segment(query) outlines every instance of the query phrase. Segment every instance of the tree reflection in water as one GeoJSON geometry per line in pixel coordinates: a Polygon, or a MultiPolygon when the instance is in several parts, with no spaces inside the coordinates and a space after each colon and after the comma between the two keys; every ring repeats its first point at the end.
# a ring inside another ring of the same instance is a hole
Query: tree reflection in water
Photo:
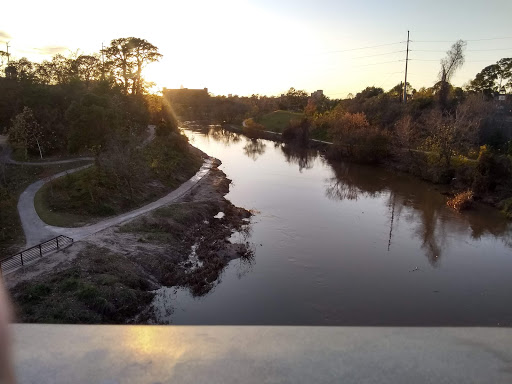
{"type": "Polygon", "coordinates": [[[241,134],[227,130],[219,126],[210,126],[207,133],[208,137],[218,142],[222,143],[226,146],[240,142],[242,139],[241,134]]]}
{"type": "Polygon", "coordinates": [[[448,209],[445,204],[446,198],[440,193],[433,193],[434,186],[415,179],[411,176],[395,173],[369,166],[343,162],[327,162],[332,166],[333,176],[326,179],[325,194],[329,199],[341,201],[346,200],[356,200],[361,197],[376,197],[382,194],[387,194],[388,198],[387,205],[389,209],[389,227],[388,250],[391,250],[393,233],[398,227],[402,216],[410,226],[418,226],[414,231],[415,235],[421,239],[421,247],[432,266],[437,267],[443,254],[443,249],[448,247],[447,234],[454,232],[462,234],[469,233],[472,238],[478,239],[485,235],[490,234],[502,240],[507,246],[512,247],[512,225],[497,213],[489,209],[477,207],[475,210],[462,213],[456,213],[448,209]]]}
{"type": "Polygon", "coordinates": [[[287,162],[291,164],[297,164],[301,173],[305,169],[312,169],[314,162],[318,156],[318,152],[304,147],[287,144],[281,144],[280,147],[284,155],[287,162]]]}
{"type": "Polygon", "coordinates": [[[219,125],[214,125],[206,124],[199,122],[194,121],[182,123],[186,129],[199,133],[204,134],[206,138],[211,139],[217,142],[223,143],[227,148],[232,144],[236,144],[242,140],[242,135],[238,133],[230,131],[226,129],[219,125]]]}
{"type": "Polygon", "coordinates": [[[384,187],[379,185],[374,185],[374,175],[367,175],[370,177],[365,177],[365,173],[360,170],[355,171],[353,166],[360,167],[356,165],[344,162],[338,163],[331,162],[330,164],[333,170],[334,176],[326,180],[326,195],[329,199],[336,200],[357,200],[360,196],[367,197],[375,197],[384,187]]]}
{"type": "Polygon", "coordinates": [[[258,157],[264,154],[266,149],[266,144],[260,139],[248,139],[246,144],[243,148],[243,150],[244,154],[253,160],[256,161],[258,157]]]}

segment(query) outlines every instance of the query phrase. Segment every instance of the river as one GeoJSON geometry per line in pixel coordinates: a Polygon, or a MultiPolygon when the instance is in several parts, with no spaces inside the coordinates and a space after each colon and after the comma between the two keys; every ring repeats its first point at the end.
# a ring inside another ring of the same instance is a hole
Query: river
{"type": "Polygon", "coordinates": [[[252,261],[233,260],[226,268],[214,289],[203,297],[193,297],[184,289],[164,288],[158,294],[159,322],[178,324],[297,325],[361,325],[422,326],[456,325],[477,326],[511,326],[512,321],[512,226],[497,211],[481,206],[464,213],[458,213],[445,206],[446,199],[435,186],[406,175],[375,167],[344,162],[330,163],[315,151],[295,151],[283,144],[265,140],[254,140],[218,128],[196,131],[184,129],[193,145],[222,161],[221,168],[233,182],[227,197],[234,205],[255,210],[247,239],[255,250],[252,261]]]}

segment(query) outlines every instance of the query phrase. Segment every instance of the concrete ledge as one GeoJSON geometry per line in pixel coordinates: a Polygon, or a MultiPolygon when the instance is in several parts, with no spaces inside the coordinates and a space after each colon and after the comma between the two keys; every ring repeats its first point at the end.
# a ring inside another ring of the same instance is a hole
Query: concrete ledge
{"type": "Polygon", "coordinates": [[[334,327],[244,327],[128,326],[24,325],[13,325],[15,344],[15,360],[19,383],[88,383],[283,383],[495,383],[512,383],[512,330],[499,328],[386,328],[334,327]]]}

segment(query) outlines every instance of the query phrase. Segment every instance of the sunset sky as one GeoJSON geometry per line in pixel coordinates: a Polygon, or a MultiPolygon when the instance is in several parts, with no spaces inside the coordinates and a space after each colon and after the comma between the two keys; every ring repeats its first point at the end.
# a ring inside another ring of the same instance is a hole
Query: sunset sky
{"type": "Polygon", "coordinates": [[[322,88],[329,97],[340,98],[372,85],[388,89],[403,80],[407,31],[411,30],[409,80],[413,87],[430,86],[436,81],[440,59],[458,38],[468,40],[466,63],[453,79],[454,84],[463,85],[484,67],[512,54],[512,31],[510,20],[512,0],[410,1],[271,0],[122,1],[103,1],[93,0],[83,3],[56,0],[42,1],[3,2],[2,7],[3,20],[0,29],[0,41],[5,51],[5,41],[10,41],[12,55],[16,58],[27,57],[38,62],[56,53],[67,55],[79,49],[83,54],[98,51],[113,38],[133,36],[144,38],[158,47],[164,56],[161,62],[147,67],[146,77],[161,87],[208,88],[214,94],[279,94],[291,87],[310,91],[322,88]]]}

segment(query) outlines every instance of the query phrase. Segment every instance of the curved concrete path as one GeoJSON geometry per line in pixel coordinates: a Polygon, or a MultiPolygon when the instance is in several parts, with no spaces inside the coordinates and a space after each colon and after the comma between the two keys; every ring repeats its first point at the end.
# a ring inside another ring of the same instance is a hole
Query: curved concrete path
{"type": "MultiPolygon", "coordinates": [[[[165,196],[142,207],[120,215],[106,219],[97,223],[77,228],[71,228],[51,226],[42,221],[35,209],[34,200],[36,194],[43,185],[55,179],[88,168],[94,164],[90,164],[58,173],[46,179],[35,182],[27,187],[20,195],[17,206],[21,222],[25,235],[27,248],[50,239],[59,235],[65,235],[75,240],[79,240],[109,227],[123,223],[143,214],[167,204],[174,202],[188,192],[209,172],[213,164],[213,158],[208,158],[197,173],[193,177],[165,196]]],[[[17,162],[10,158],[11,151],[5,135],[0,135],[0,147],[4,148],[0,154],[0,162],[11,164],[28,165],[47,165],[62,164],[83,161],[94,161],[94,158],[88,157],[46,162],[17,162]]],[[[144,146],[155,137],[155,126],[149,126],[149,137],[143,142],[144,146]]]]}
{"type": "Polygon", "coordinates": [[[53,179],[58,178],[70,173],[76,172],[91,166],[92,164],[77,168],[72,170],[59,173],[46,180],[40,180],[30,185],[20,196],[18,203],[18,210],[26,239],[26,248],[40,243],[59,235],[65,235],[75,240],[79,240],[114,225],[117,225],[132,219],[140,215],[175,201],[191,190],[210,170],[213,164],[213,159],[209,158],[204,163],[200,169],[193,177],[165,196],[140,208],[131,211],[111,218],[106,219],[97,223],[77,228],[70,228],[51,226],[42,221],[35,210],[34,201],[35,195],[42,186],[53,179]]]}

